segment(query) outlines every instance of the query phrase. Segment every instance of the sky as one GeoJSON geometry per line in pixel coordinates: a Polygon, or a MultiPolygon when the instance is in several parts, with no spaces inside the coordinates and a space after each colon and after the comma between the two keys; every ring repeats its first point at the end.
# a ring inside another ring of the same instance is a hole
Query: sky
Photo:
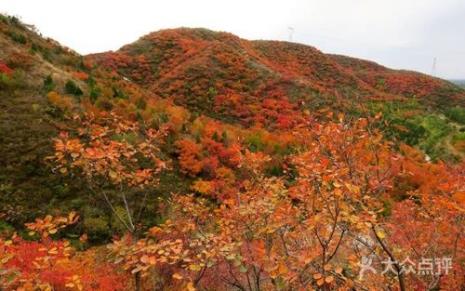
{"type": "Polygon", "coordinates": [[[0,12],[18,16],[25,22],[36,26],[43,35],[52,38],[82,54],[114,50],[150,32],[166,28],[187,27],[201,27],[230,32],[247,39],[291,40],[291,28],[293,28],[292,41],[311,45],[327,53],[336,53],[371,60],[392,68],[414,70],[448,79],[465,79],[465,0],[276,0],[258,1],[246,0],[225,1],[219,0],[130,0],[0,0],[0,12]],[[436,57],[436,70],[433,70],[433,61],[436,57]]]}

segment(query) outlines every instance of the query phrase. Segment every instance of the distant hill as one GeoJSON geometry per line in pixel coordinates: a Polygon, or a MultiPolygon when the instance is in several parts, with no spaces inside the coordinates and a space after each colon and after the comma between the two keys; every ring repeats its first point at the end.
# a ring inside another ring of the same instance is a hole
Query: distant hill
{"type": "Polygon", "coordinates": [[[465,80],[450,80],[451,82],[461,87],[465,88],[465,80]]]}
{"type": "Polygon", "coordinates": [[[340,56],[325,54],[315,48],[300,44],[275,41],[250,41],[239,38],[231,34],[201,29],[192,29],[182,28],[161,31],[149,34],[117,51],[88,56],[87,58],[95,61],[103,66],[114,70],[145,88],[163,97],[174,98],[175,102],[211,116],[241,120],[245,124],[252,125],[260,112],[252,112],[257,108],[263,108],[263,102],[270,97],[277,98],[290,103],[296,117],[305,108],[313,111],[324,106],[330,106],[341,109],[354,102],[381,100],[397,101],[417,100],[420,104],[437,107],[451,106],[465,102],[465,94],[463,90],[444,80],[413,72],[391,70],[371,62],[340,56]],[[235,95],[240,102],[232,104],[229,95],[235,95]]]}
{"type": "Polygon", "coordinates": [[[455,135],[456,129],[449,126],[446,116],[451,116],[448,112],[455,107],[465,105],[465,90],[451,82],[416,72],[389,69],[373,62],[339,55],[328,55],[311,46],[279,41],[249,41],[225,32],[216,32],[205,29],[178,28],[159,31],[144,36],[134,43],[126,45],[117,51],[90,55],[86,59],[130,80],[151,92],[187,108],[193,112],[226,122],[248,127],[263,126],[270,130],[285,130],[293,127],[310,112],[315,116],[329,108],[334,111],[358,116],[383,112],[386,122],[385,135],[421,148],[434,158],[453,158],[459,154],[451,147],[446,150],[444,139],[455,135]]]}

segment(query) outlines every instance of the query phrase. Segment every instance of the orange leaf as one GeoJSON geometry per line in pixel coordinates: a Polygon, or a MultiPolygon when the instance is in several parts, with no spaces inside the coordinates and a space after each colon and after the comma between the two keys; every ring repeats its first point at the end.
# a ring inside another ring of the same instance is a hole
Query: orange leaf
{"type": "Polygon", "coordinates": [[[334,277],[333,276],[329,276],[325,278],[325,282],[328,284],[330,284],[334,281],[334,277]]]}

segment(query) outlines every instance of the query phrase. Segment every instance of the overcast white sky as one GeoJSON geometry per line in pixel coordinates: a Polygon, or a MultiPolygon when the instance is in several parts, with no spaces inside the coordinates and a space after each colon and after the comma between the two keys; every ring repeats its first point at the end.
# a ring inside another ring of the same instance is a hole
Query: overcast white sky
{"type": "Polygon", "coordinates": [[[437,75],[444,78],[465,79],[465,0],[273,0],[263,1],[241,0],[230,1],[212,0],[167,0],[163,1],[143,0],[0,0],[0,12],[19,16],[27,23],[34,24],[42,33],[83,54],[98,52],[109,50],[115,50],[149,32],[165,28],[184,27],[202,27],[231,32],[247,39],[266,39],[289,40],[289,27],[294,27],[293,41],[311,45],[329,53],[335,53],[373,60],[389,67],[415,70],[431,74],[434,56],[437,58],[437,75]]]}

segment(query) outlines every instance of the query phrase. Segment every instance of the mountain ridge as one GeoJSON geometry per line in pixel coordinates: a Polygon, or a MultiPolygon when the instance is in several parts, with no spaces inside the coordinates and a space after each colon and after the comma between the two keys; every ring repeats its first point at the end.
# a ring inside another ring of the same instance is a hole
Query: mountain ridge
{"type": "MultiPolygon", "coordinates": [[[[228,33],[199,29],[180,28],[164,30],[147,34],[135,42],[124,46],[117,51],[90,55],[87,58],[121,74],[162,97],[173,97],[177,104],[186,105],[191,94],[197,97],[213,89],[218,95],[233,94],[241,95],[245,103],[261,101],[272,87],[277,91],[281,90],[286,100],[294,99],[292,103],[317,103],[329,98],[344,103],[353,98],[367,101],[372,100],[395,100],[417,98],[421,104],[436,106],[446,103],[451,106],[465,102],[465,94],[462,89],[446,81],[415,72],[389,69],[373,62],[337,55],[325,54],[313,47],[301,44],[278,41],[248,41],[228,33]],[[185,85],[192,83],[195,88],[186,90],[185,85]],[[305,91],[305,93],[291,95],[291,91],[305,91]],[[214,84],[219,74],[220,84],[214,84]]],[[[214,101],[210,98],[201,98],[196,101],[211,105],[201,109],[203,113],[215,112],[214,101]]],[[[247,119],[244,124],[254,124],[247,119]]]]}

